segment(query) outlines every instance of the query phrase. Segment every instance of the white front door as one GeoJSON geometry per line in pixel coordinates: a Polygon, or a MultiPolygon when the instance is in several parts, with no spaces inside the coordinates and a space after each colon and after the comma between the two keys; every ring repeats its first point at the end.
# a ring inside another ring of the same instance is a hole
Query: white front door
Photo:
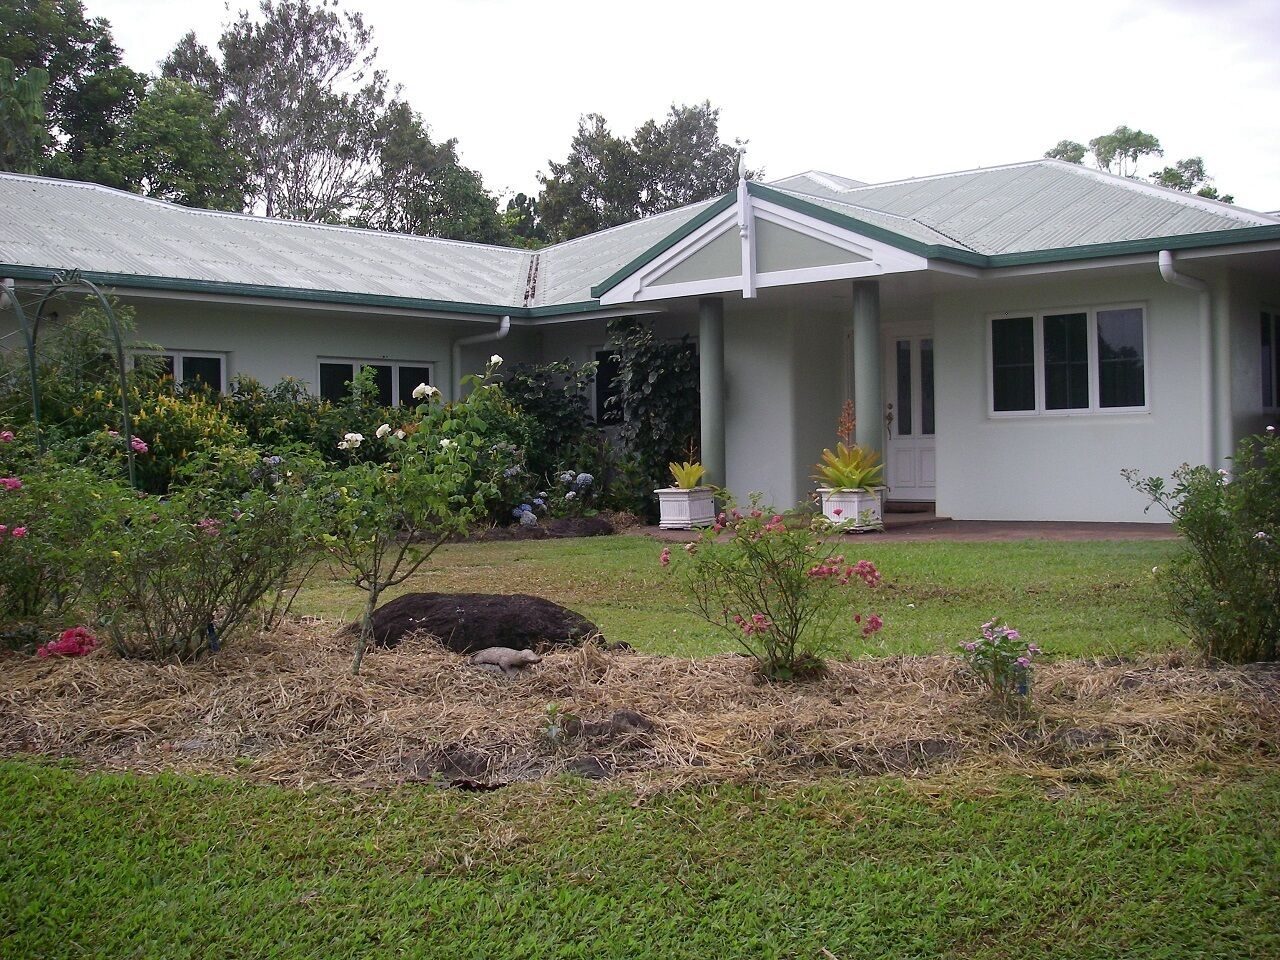
{"type": "Polygon", "coordinates": [[[889,486],[888,499],[892,501],[933,501],[935,497],[936,463],[935,452],[935,412],[933,340],[930,335],[888,336],[885,367],[886,481],[889,486]]]}

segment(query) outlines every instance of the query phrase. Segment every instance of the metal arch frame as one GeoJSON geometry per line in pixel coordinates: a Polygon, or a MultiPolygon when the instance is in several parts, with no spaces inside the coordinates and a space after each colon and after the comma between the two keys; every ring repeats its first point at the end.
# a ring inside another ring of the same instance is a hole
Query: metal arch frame
{"type": "Polygon", "coordinates": [[[122,333],[114,311],[108,300],[96,285],[82,276],[79,270],[56,273],[44,288],[36,307],[34,322],[30,321],[16,294],[16,288],[6,285],[3,289],[19,320],[27,351],[33,418],[38,448],[41,453],[45,452],[44,438],[42,430],[36,346],[41,322],[48,302],[75,289],[86,291],[94,297],[105,312],[113,341],[120,387],[121,419],[120,439],[125,453],[131,487],[137,488],[135,455],[132,445],[131,418],[128,397],[128,384],[122,333]]]}

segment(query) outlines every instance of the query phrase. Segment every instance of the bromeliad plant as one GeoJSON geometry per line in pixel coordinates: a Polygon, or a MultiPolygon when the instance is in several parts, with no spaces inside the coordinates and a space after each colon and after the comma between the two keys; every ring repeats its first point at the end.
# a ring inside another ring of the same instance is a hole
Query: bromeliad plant
{"type": "Polygon", "coordinates": [[[1038,646],[1023,640],[1019,632],[1002,624],[998,619],[993,619],[982,625],[980,637],[961,643],[962,656],[969,671],[986,685],[994,698],[1005,706],[1022,703],[1029,697],[1034,666],[1033,658],[1041,652],[1038,646]]]}
{"type": "Polygon", "coordinates": [[[462,401],[442,403],[437,392],[423,383],[415,390],[415,399],[423,401],[398,428],[388,423],[369,429],[369,436],[352,429],[340,442],[355,462],[333,474],[323,500],[331,518],[328,532],[321,538],[330,556],[366,596],[352,669],[358,673],[372,633],[372,615],[384,591],[409,579],[449,538],[466,533],[473,524],[483,519],[500,494],[499,480],[512,463],[507,441],[494,442],[491,426],[513,416],[511,405],[492,378],[500,360],[491,361],[483,376],[470,378],[472,389],[462,401]],[[371,446],[378,462],[359,458],[371,446]]]}
{"type": "Polygon", "coordinates": [[[834,490],[873,490],[883,484],[883,464],[880,457],[876,452],[839,441],[835,451],[824,449],[814,479],[834,490]]]}
{"type": "MultiPolygon", "coordinates": [[[[731,505],[699,539],[678,550],[674,569],[699,616],[731,633],[757,662],[760,674],[772,679],[789,679],[821,672],[822,657],[856,635],[868,638],[883,628],[881,616],[851,612],[861,590],[876,590],[882,577],[872,562],[848,560],[820,536],[817,525],[788,527],[781,516],[764,509],[754,497],[745,512],[731,505]]],[[[673,550],[664,547],[660,557],[663,567],[672,566],[673,550]]]]}
{"type": "Polygon", "coordinates": [[[691,490],[698,487],[705,473],[705,467],[696,461],[685,461],[679,464],[673,461],[669,465],[669,469],[676,487],[683,490],[691,490]]]}

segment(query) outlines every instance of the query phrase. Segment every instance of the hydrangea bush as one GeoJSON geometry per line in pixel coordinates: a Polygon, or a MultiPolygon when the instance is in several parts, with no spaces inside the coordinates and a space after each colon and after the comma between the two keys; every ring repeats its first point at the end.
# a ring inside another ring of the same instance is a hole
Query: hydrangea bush
{"type": "Polygon", "coordinates": [[[1011,704],[1021,702],[1030,695],[1034,667],[1033,660],[1041,652],[1038,646],[1023,640],[1018,630],[1005,626],[996,618],[982,625],[979,637],[960,643],[962,657],[969,671],[986,685],[993,697],[1002,703],[1011,704]]]}
{"type": "Polygon", "coordinates": [[[691,599],[694,610],[707,621],[729,632],[757,662],[761,674],[772,679],[788,679],[821,671],[822,658],[857,637],[869,638],[884,627],[880,615],[856,609],[881,583],[881,574],[870,561],[847,559],[837,545],[825,540],[816,525],[788,527],[781,516],[762,508],[755,497],[744,511],[728,503],[726,511],[694,541],[677,548],[664,547],[659,558],[663,567],[671,567],[691,599]]]}

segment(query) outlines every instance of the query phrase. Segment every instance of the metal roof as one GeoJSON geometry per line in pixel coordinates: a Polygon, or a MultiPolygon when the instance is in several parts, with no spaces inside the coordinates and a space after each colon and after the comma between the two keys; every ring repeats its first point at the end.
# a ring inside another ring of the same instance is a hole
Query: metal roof
{"type": "MultiPolygon", "coordinates": [[[[379,302],[428,309],[475,308],[475,312],[553,312],[590,306],[592,287],[655,250],[726,198],[716,198],[535,251],[187,208],[98,185],[0,173],[0,267],[52,270],[75,268],[125,284],[132,277],[156,286],[298,296],[302,299],[379,302]]],[[[1085,248],[1126,242],[1183,237],[1186,244],[1225,231],[1280,225],[1280,218],[1049,159],[873,185],[811,170],[767,185],[778,194],[874,228],[884,236],[973,259],[1085,248]]]]}

